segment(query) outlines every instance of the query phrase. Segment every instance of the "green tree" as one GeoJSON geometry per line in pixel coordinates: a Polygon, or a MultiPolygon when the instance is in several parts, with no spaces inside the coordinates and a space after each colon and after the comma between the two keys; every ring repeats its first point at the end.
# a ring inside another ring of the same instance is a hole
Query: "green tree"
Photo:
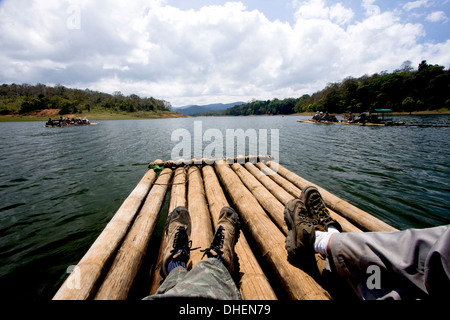
{"type": "Polygon", "coordinates": [[[403,110],[407,111],[411,114],[415,107],[415,102],[413,98],[411,97],[406,97],[402,102],[402,104],[403,110]]]}

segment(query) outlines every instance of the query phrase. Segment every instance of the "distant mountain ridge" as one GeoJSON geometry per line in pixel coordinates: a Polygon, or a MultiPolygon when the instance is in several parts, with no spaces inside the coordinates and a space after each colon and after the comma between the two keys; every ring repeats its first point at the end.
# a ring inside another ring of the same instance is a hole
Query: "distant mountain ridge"
{"type": "Polygon", "coordinates": [[[185,106],[177,108],[173,108],[173,110],[184,115],[187,115],[194,116],[199,114],[208,112],[213,111],[219,111],[234,107],[234,106],[239,105],[245,104],[245,102],[235,102],[226,104],[220,103],[204,105],[193,105],[185,106]]]}

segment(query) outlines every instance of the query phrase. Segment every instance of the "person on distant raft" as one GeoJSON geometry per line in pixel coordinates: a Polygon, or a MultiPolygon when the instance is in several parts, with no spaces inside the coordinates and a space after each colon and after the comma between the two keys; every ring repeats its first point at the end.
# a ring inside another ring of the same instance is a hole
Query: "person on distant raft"
{"type": "Polygon", "coordinates": [[[313,266],[317,269],[315,252],[327,257],[323,273],[324,280],[347,282],[360,299],[448,299],[450,286],[450,225],[421,229],[409,229],[397,232],[376,232],[342,233],[342,228],[338,222],[331,217],[317,188],[309,186],[302,190],[300,198],[289,201],[285,208],[284,216],[288,231],[286,239],[286,248],[289,260],[292,264],[306,268],[313,266]]]}
{"type": "Polygon", "coordinates": [[[144,300],[152,300],[168,298],[201,298],[223,300],[238,300],[242,298],[232,276],[235,270],[235,255],[234,248],[240,232],[238,214],[230,207],[225,207],[221,209],[216,231],[210,247],[202,251],[207,258],[196,264],[189,272],[186,268],[190,255],[190,251],[200,248],[191,248],[193,242],[189,240],[191,229],[190,215],[187,208],[181,206],[174,209],[170,214],[166,223],[167,244],[164,250],[161,265],[160,274],[165,279],[154,295],[144,298],[144,300]]]}
{"type": "Polygon", "coordinates": [[[320,115],[319,111],[317,111],[314,116],[313,116],[311,120],[315,120],[316,121],[320,119],[320,115]]]}
{"type": "Polygon", "coordinates": [[[363,112],[359,115],[358,122],[363,124],[364,125],[366,124],[367,118],[367,117],[365,112],[363,112]]]}

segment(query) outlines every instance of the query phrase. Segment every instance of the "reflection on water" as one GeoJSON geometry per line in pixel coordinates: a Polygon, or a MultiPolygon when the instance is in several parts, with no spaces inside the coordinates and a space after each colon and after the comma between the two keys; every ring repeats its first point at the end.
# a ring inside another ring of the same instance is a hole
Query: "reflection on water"
{"type": "MultiPolygon", "coordinates": [[[[194,136],[194,121],[202,121],[203,132],[211,128],[221,130],[225,139],[225,129],[279,129],[279,150],[280,162],[289,169],[400,229],[449,224],[450,186],[449,161],[450,128],[442,125],[450,125],[450,116],[407,116],[396,119],[411,124],[426,124],[430,127],[369,127],[297,123],[298,117],[235,117],[110,121],[103,121],[96,126],[61,128],[45,128],[43,123],[0,123],[0,282],[2,286],[2,298],[51,299],[64,278],[67,266],[77,263],[143,175],[148,162],[158,159],[170,159],[172,148],[178,143],[171,140],[171,132],[184,127],[194,136]]],[[[203,141],[203,147],[211,143],[203,141]]]]}

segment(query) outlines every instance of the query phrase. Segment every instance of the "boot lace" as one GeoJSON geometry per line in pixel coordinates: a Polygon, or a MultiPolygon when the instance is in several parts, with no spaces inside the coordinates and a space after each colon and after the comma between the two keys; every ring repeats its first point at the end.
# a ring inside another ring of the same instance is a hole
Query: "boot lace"
{"type": "Polygon", "coordinates": [[[212,251],[216,252],[217,255],[221,257],[223,255],[223,251],[222,250],[225,236],[224,233],[225,228],[221,225],[220,225],[217,230],[210,247],[204,250],[201,250],[201,252],[205,252],[203,253],[202,260],[205,255],[209,257],[214,257],[214,255],[210,252],[212,251]]]}
{"type": "Polygon", "coordinates": [[[190,251],[195,250],[200,248],[192,248],[192,242],[189,238],[187,234],[186,228],[183,226],[179,226],[176,233],[174,237],[173,248],[169,253],[174,254],[174,259],[178,258],[182,259],[188,257],[189,257],[190,251]]]}
{"type": "Polygon", "coordinates": [[[320,196],[314,196],[316,197],[312,197],[311,202],[314,213],[317,217],[319,224],[325,224],[333,220],[330,216],[329,213],[328,209],[326,208],[322,199],[320,196]]]}
{"type": "Polygon", "coordinates": [[[309,226],[313,226],[317,224],[317,220],[310,217],[308,215],[307,211],[304,210],[306,209],[301,208],[298,213],[300,219],[299,220],[298,225],[304,224],[309,226]]]}

